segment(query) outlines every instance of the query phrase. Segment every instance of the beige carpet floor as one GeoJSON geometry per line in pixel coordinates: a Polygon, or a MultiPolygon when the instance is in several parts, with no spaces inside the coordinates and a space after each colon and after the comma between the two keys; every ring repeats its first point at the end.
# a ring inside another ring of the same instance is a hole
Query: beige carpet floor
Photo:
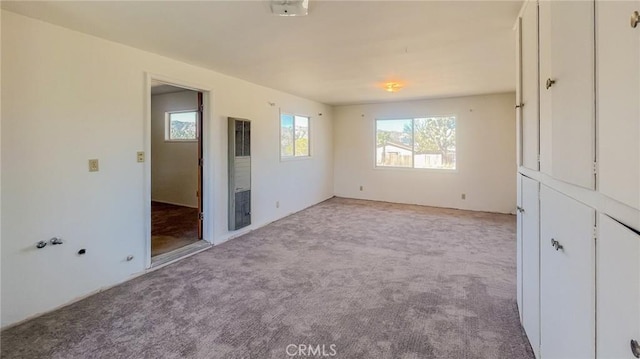
{"type": "Polygon", "coordinates": [[[324,345],[326,354],[334,358],[390,359],[453,358],[534,358],[519,323],[515,300],[515,216],[334,198],[206,251],[0,333],[2,358],[318,358],[323,356],[299,355],[301,345],[313,348],[313,354],[324,345]]]}

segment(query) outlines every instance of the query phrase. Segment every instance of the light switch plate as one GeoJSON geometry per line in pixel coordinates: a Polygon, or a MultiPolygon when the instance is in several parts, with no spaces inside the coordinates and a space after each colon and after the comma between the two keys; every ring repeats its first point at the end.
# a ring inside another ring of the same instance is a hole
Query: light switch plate
{"type": "Polygon", "coordinates": [[[145,162],[145,155],[144,151],[138,151],[137,154],[137,162],[139,162],[140,163],[145,162]]]}
{"type": "Polygon", "coordinates": [[[88,163],[89,165],[89,172],[98,172],[99,170],[99,160],[97,159],[89,159],[88,163]]]}

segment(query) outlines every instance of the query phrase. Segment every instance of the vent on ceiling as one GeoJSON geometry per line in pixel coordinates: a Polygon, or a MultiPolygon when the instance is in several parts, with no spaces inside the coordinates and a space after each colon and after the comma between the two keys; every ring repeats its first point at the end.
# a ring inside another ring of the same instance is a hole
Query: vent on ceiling
{"type": "Polygon", "coordinates": [[[308,0],[271,0],[271,10],[274,15],[283,16],[304,16],[308,15],[308,0]]]}

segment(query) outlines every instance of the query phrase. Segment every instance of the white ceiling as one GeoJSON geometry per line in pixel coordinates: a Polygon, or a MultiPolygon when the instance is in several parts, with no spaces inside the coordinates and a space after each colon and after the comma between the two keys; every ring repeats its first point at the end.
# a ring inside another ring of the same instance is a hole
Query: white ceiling
{"type": "Polygon", "coordinates": [[[515,91],[515,49],[512,28],[522,1],[332,1],[310,0],[309,15],[305,17],[281,17],[270,15],[268,1],[59,1],[44,2],[24,1],[2,1],[2,8],[11,11],[176,59],[249,81],[328,104],[345,104],[454,96],[515,91]],[[400,81],[406,85],[399,93],[387,93],[381,87],[385,81],[400,81]]]}

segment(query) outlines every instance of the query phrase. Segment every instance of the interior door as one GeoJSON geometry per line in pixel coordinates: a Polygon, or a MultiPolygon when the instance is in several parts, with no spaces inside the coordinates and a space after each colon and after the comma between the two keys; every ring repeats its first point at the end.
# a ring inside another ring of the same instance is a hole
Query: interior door
{"type": "Polygon", "coordinates": [[[198,111],[197,120],[197,127],[198,151],[198,190],[197,194],[198,210],[198,238],[201,239],[203,238],[203,172],[203,104],[203,93],[198,91],[197,98],[198,104],[197,113],[198,111]]]}
{"type": "Polygon", "coordinates": [[[640,234],[604,214],[600,214],[598,218],[599,234],[597,242],[597,334],[597,344],[598,358],[634,358],[631,348],[631,340],[635,340],[640,344],[640,234]]]}
{"type": "Polygon", "coordinates": [[[541,166],[542,171],[562,181],[594,190],[595,182],[593,167],[595,158],[595,63],[594,1],[583,1],[541,1],[539,5],[540,51],[540,76],[541,166]]]}
{"type": "Polygon", "coordinates": [[[640,12],[640,0],[632,1],[600,1],[596,3],[598,94],[598,141],[599,145],[598,162],[599,189],[601,193],[637,209],[640,207],[640,24],[632,28],[629,19],[636,11],[640,12]]]}
{"type": "Polygon", "coordinates": [[[522,222],[522,246],[523,250],[522,263],[522,300],[523,304],[522,323],[530,342],[536,356],[539,357],[540,335],[540,263],[539,210],[539,182],[528,177],[522,175],[522,208],[521,212],[522,222]]]}
{"type": "Polygon", "coordinates": [[[594,209],[543,185],[540,192],[541,234],[540,238],[541,266],[541,343],[540,354],[543,359],[586,359],[595,357],[595,250],[594,237],[595,215],[594,209]]]}

